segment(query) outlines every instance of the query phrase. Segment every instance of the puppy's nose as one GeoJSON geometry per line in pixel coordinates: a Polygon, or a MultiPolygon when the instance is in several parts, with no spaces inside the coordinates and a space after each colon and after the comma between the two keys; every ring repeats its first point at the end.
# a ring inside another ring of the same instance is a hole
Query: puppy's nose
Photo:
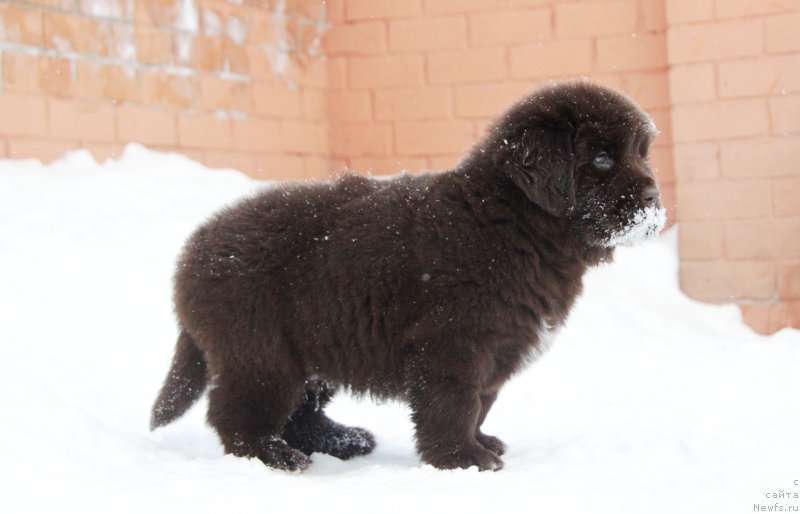
{"type": "Polygon", "coordinates": [[[655,186],[649,186],[644,189],[642,193],[642,197],[646,205],[649,206],[657,204],[660,197],[660,193],[659,189],[655,186]]]}

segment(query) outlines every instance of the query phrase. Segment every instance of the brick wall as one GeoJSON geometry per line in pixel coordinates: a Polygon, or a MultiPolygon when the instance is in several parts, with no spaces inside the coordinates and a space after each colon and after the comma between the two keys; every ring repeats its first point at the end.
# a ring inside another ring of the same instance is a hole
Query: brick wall
{"type": "Polygon", "coordinates": [[[707,301],[740,302],[749,324],[763,333],[800,322],[800,77],[800,0],[0,0],[0,157],[54,159],[70,148],[86,148],[99,159],[118,153],[125,142],[138,141],[156,149],[178,151],[213,167],[234,167],[256,177],[276,179],[323,177],[343,167],[377,174],[450,168],[483,132],[488,122],[510,103],[547,79],[585,77],[627,92],[652,114],[660,130],[653,157],[671,220],[680,219],[681,285],[690,296],[707,301]]]}
{"type": "Polygon", "coordinates": [[[35,157],[49,161],[71,148],[86,148],[99,159],[118,154],[124,142],[137,141],[156,149],[179,151],[212,167],[233,167],[263,178],[294,178],[326,175],[329,167],[325,100],[327,69],[319,48],[319,36],[326,26],[325,13],[319,1],[127,0],[31,0],[0,3],[0,55],[2,75],[0,101],[0,155],[16,158],[35,157]]]}
{"type": "Polygon", "coordinates": [[[675,205],[666,49],[666,20],[663,0],[629,0],[568,2],[555,0],[333,0],[328,2],[332,26],[322,39],[330,67],[331,149],[335,165],[380,174],[401,170],[445,169],[455,164],[469,146],[483,133],[488,122],[516,99],[548,79],[587,77],[627,92],[652,114],[661,132],[652,155],[671,217],[675,205]]]}
{"type": "Polygon", "coordinates": [[[670,0],[667,5],[669,27],[668,40],[675,162],[677,175],[680,225],[681,284],[686,293],[701,300],[717,302],[736,301],[743,305],[746,321],[757,330],[768,334],[783,326],[800,326],[800,1],[769,2],[750,0],[670,0]]]}

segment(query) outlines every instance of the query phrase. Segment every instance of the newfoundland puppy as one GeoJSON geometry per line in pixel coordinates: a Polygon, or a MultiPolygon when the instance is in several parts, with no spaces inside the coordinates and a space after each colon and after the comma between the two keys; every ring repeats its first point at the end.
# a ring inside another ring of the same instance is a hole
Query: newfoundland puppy
{"type": "Polygon", "coordinates": [[[179,418],[209,386],[208,421],[218,433],[226,452],[263,461],[267,466],[287,470],[306,469],[312,452],[324,452],[343,459],[372,452],[376,442],[367,430],[337,424],[325,415],[323,408],[339,386],[379,398],[400,398],[410,405],[420,459],[438,468],[501,469],[505,443],[480,429],[502,385],[534,355],[550,332],[562,325],[581,289],[586,268],[612,258],[615,247],[656,236],[666,221],[654,175],[648,164],[648,151],[656,132],[652,120],[629,99],[612,90],[582,81],[542,87],[512,106],[454,169],[442,173],[378,180],[347,173],[330,183],[288,183],[243,200],[212,217],[189,238],[176,268],[174,301],[180,330],[172,366],[152,411],[152,429],[179,418]]]}

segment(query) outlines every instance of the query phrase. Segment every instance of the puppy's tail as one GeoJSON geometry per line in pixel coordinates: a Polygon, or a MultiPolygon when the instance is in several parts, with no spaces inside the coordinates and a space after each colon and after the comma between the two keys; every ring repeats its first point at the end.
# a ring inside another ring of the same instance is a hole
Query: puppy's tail
{"type": "Polygon", "coordinates": [[[178,338],[171,367],[152,410],[150,425],[151,430],[168,424],[180,417],[195,403],[205,390],[207,382],[207,364],[201,351],[187,332],[182,330],[178,338]]]}

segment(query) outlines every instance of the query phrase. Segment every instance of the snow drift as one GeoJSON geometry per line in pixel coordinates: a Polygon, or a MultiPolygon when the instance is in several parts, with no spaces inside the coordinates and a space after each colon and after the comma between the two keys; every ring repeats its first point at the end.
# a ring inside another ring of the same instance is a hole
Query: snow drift
{"type": "Polygon", "coordinates": [[[800,505],[788,492],[799,492],[800,466],[800,331],[786,330],[766,339],[745,328],[735,307],[702,305],[685,298],[677,287],[677,263],[674,232],[638,247],[618,249],[616,263],[593,270],[567,325],[543,357],[506,385],[484,426],[509,444],[504,471],[479,474],[475,469],[445,472],[421,465],[415,455],[407,409],[399,404],[378,405],[341,395],[328,410],[333,419],[369,428],[379,443],[372,455],[345,462],[317,454],[310,470],[300,475],[267,470],[261,463],[224,455],[215,434],[204,423],[204,402],[177,423],[152,433],[148,431],[149,410],[171,358],[176,332],[170,303],[172,266],[181,245],[192,229],[213,211],[264,185],[233,171],[211,171],[181,156],[156,153],[130,144],[120,160],[96,164],[86,152],[75,152],[46,167],[35,161],[0,161],[0,456],[0,509],[4,512],[309,512],[410,512],[442,508],[463,512],[753,512],[754,507],[780,504],[785,512],[800,505]]]}

